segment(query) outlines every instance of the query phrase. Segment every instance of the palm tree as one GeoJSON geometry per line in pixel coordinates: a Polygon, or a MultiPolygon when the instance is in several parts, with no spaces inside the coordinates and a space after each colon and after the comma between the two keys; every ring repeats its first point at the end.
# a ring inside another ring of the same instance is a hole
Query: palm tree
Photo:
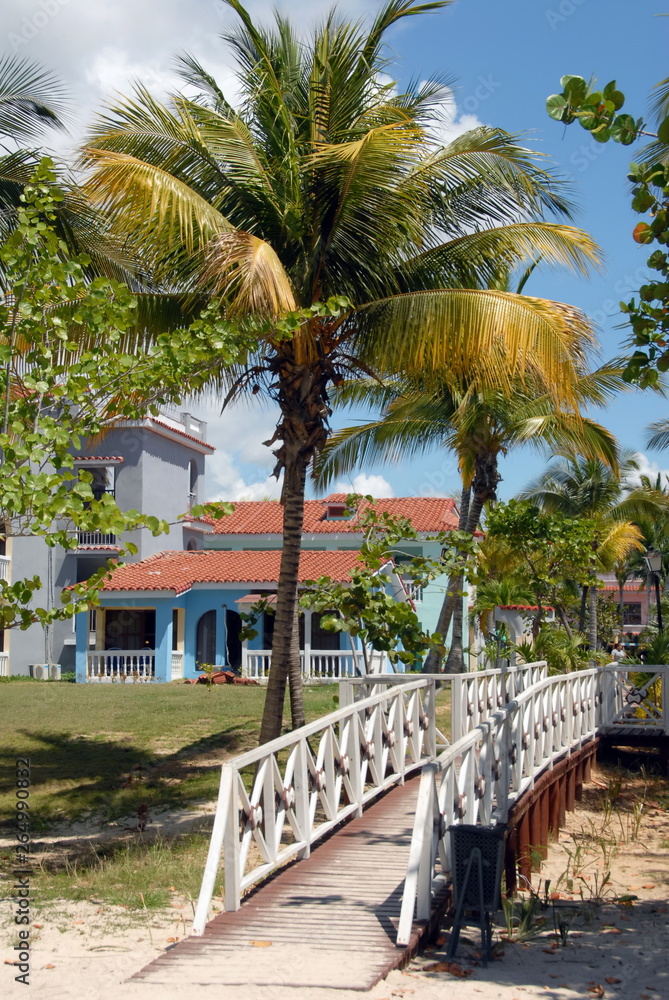
{"type": "MultiPolygon", "coordinates": [[[[531,499],[547,509],[573,516],[589,517],[598,523],[597,539],[593,544],[592,563],[595,570],[607,570],[635,551],[643,551],[643,534],[637,523],[643,520],[666,516],[669,505],[667,496],[650,485],[632,485],[631,476],[639,469],[635,455],[627,452],[621,459],[619,473],[595,459],[566,454],[552,462],[544,473],[525,488],[520,495],[522,499],[531,499]]],[[[589,645],[591,650],[597,649],[597,587],[590,587],[588,592],[589,610],[589,645]]]]}
{"type": "MultiPolygon", "coordinates": [[[[564,446],[567,442],[617,467],[617,447],[613,436],[600,425],[581,416],[577,405],[557,407],[543,380],[517,380],[511,392],[505,383],[495,390],[479,388],[472,365],[473,385],[445,378],[440,386],[405,377],[379,387],[372,382],[353,384],[340,394],[346,403],[373,401],[383,410],[379,419],[363,425],[348,428],[332,435],[318,463],[318,483],[323,486],[339,475],[366,461],[394,460],[442,446],[457,454],[463,485],[458,529],[472,535],[478,530],[484,504],[495,500],[499,480],[499,458],[515,446],[526,443],[542,448],[564,446]]],[[[451,575],[436,629],[444,637],[453,621],[453,631],[446,670],[453,673],[463,669],[462,630],[464,572],[451,575]]],[[[590,374],[583,370],[572,391],[580,403],[602,403],[623,386],[621,366],[613,362],[590,374]]],[[[429,672],[440,668],[440,655],[436,651],[429,653],[424,669],[429,672]]]]}
{"type": "MultiPolygon", "coordinates": [[[[35,62],[15,56],[0,57],[0,242],[4,241],[16,226],[23,191],[36,169],[44,152],[40,147],[48,131],[65,131],[64,115],[68,106],[66,89],[58,77],[35,62]]],[[[139,292],[141,284],[131,265],[131,259],[122,246],[113,240],[103,216],[91,206],[63,165],[56,165],[57,186],[64,196],[62,202],[55,207],[55,230],[66,248],[62,255],[73,256],[85,254],[90,258],[87,276],[104,275],[130,284],[139,292]]],[[[5,290],[4,269],[0,264],[0,291],[5,290]]]]}
{"type": "Polygon", "coordinates": [[[413,84],[401,91],[385,81],[389,63],[383,46],[388,28],[405,18],[441,8],[443,1],[388,0],[367,32],[331,13],[306,42],[279,12],[273,29],[258,28],[238,0],[224,0],[237,14],[239,25],[226,36],[237,60],[239,100],[234,108],[211,75],[191,56],[180,58],[184,80],[198,91],[192,99],[177,93],[163,106],[144,87],[109,108],[92,130],[83,158],[90,172],[89,196],[113,217],[126,246],[135,246],[143,264],[164,292],[203,292],[218,299],[225,316],[253,316],[266,320],[268,331],[242,370],[220,374],[231,400],[241,392],[265,389],[278,403],[282,415],[274,436],[277,476],[283,471],[284,542],[276,608],[272,666],[261,736],[262,741],[278,736],[288,675],[293,725],[303,720],[294,625],[306,470],[328,440],[329,388],[351,372],[435,369],[447,365],[459,376],[477,359],[481,384],[543,372],[557,395],[569,396],[583,344],[592,334],[584,317],[556,304],[486,289],[504,269],[539,258],[584,272],[599,256],[587,235],[563,224],[543,221],[547,212],[569,214],[553,178],[512,135],[482,127],[441,147],[432,130],[446,92],[440,83],[413,84]],[[310,315],[289,339],[272,325],[284,312],[315,307],[335,296],[352,304],[341,316],[310,315]]]}

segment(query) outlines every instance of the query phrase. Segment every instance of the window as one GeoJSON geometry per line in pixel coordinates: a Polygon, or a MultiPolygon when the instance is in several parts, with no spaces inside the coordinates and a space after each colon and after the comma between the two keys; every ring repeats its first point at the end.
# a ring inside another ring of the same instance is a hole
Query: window
{"type": "Polygon", "coordinates": [[[333,612],[325,612],[319,613],[314,612],[312,616],[311,637],[311,645],[313,650],[320,651],[330,651],[339,650],[340,646],[340,633],[324,629],[321,625],[321,619],[325,617],[332,617],[333,612]]]}
{"type": "Polygon", "coordinates": [[[623,603],[623,624],[628,625],[638,625],[642,624],[641,606],[641,602],[636,602],[632,603],[623,603]]]}
{"type": "Polygon", "coordinates": [[[215,663],[216,657],[216,611],[212,610],[203,614],[197,622],[196,631],[196,662],[198,665],[215,663]]]}
{"type": "Polygon", "coordinates": [[[105,649],[134,650],[155,649],[155,610],[114,609],[108,608],[105,615],[105,649]]]}
{"type": "Polygon", "coordinates": [[[195,459],[191,459],[189,465],[189,482],[188,505],[188,511],[197,504],[197,492],[198,468],[195,459]]]}

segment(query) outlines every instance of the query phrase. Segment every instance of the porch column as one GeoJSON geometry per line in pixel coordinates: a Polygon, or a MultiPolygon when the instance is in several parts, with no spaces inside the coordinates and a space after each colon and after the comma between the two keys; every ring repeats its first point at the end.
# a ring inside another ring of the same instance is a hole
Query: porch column
{"type": "Polygon", "coordinates": [[[313,612],[310,610],[304,610],[304,668],[303,675],[307,678],[311,678],[313,673],[311,659],[312,637],[312,624],[313,612]]]}
{"type": "Polygon", "coordinates": [[[77,613],[75,624],[76,650],[75,666],[76,680],[77,683],[85,683],[87,680],[87,653],[89,645],[89,611],[77,613]]]}
{"type": "Polygon", "coordinates": [[[155,667],[155,682],[167,682],[171,680],[172,629],[172,605],[167,601],[157,602],[156,612],[155,667]]]}
{"type": "Polygon", "coordinates": [[[216,640],[215,665],[223,665],[227,664],[227,628],[225,607],[223,606],[216,608],[216,640]]]}

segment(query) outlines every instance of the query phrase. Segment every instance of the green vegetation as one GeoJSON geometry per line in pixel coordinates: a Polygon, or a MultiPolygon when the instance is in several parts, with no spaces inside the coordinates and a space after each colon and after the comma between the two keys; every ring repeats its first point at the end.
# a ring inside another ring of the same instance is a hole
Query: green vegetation
{"type": "MultiPolygon", "coordinates": [[[[46,831],[53,823],[95,817],[103,821],[136,816],[140,806],[145,803],[150,814],[157,809],[182,806],[198,799],[210,800],[217,795],[221,760],[252,747],[257,743],[265,691],[259,687],[214,686],[210,693],[204,685],[78,685],[35,682],[28,685],[10,683],[2,686],[3,719],[0,758],[0,824],[8,824],[13,801],[12,765],[18,756],[31,758],[31,817],[34,832],[46,831]]],[[[336,710],[334,686],[313,686],[305,691],[305,706],[309,720],[336,710]]]]}
{"type": "Polygon", "coordinates": [[[159,838],[148,843],[128,844],[105,850],[92,847],[89,853],[81,855],[77,860],[40,865],[35,876],[36,894],[41,904],[60,899],[78,900],[91,900],[134,909],[153,909],[166,906],[175,895],[195,900],[198,894],[210,839],[209,833],[197,832],[172,839],[159,838]]]}

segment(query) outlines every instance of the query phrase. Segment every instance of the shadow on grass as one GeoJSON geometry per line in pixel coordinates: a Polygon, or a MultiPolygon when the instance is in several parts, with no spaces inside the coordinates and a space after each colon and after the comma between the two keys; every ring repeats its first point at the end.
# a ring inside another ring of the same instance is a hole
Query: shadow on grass
{"type": "MultiPolygon", "coordinates": [[[[150,809],[180,805],[198,798],[215,796],[218,786],[220,761],[253,744],[254,736],[244,722],[234,723],[215,733],[198,739],[169,754],[157,753],[132,742],[23,730],[18,731],[26,740],[31,768],[31,826],[35,832],[44,832],[53,822],[78,820],[94,815],[104,822],[123,816],[132,816],[144,804],[150,809]]],[[[16,754],[0,752],[0,795],[4,795],[6,804],[0,812],[0,828],[12,827],[14,821],[12,797],[16,754]]]]}

